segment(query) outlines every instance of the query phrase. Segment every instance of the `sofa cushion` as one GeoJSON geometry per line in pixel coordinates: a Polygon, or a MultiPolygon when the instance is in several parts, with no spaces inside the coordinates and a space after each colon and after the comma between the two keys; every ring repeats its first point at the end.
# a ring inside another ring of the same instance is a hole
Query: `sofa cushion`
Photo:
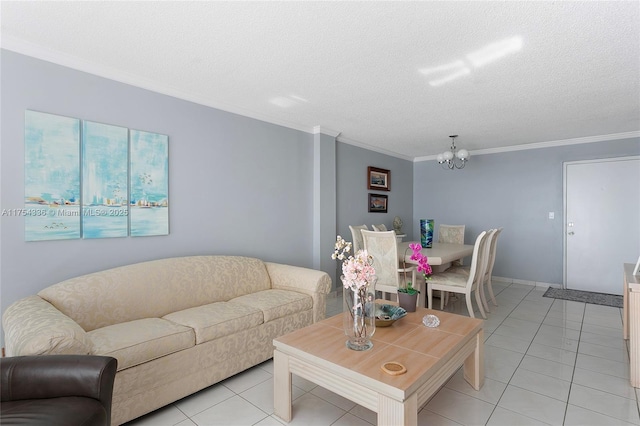
{"type": "Polygon", "coordinates": [[[260,310],[263,312],[265,323],[269,321],[314,308],[311,296],[298,292],[285,290],[273,289],[271,290],[266,290],[234,298],[228,303],[250,306],[260,310]]]}
{"type": "Polygon", "coordinates": [[[33,295],[20,300],[11,305],[5,312],[3,318],[3,324],[7,346],[7,356],[66,354],[79,354],[86,355],[91,353],[91,341],[86,332],[74,321],[62,313],[49,303],[38,296],[33,295]],[[37,312],[37,317],[32,313],[37,312]]]}
{"type": "Polygon", "coordinates": [[[69,279],[41,290],[38,294],[76,322],[86,331],[145,318],[160,318],[170,313],[215,302],[227,301],[236,297],[271,288],[271,281],[264,262],[258,259],[238,256],[187,256],[143,262],[111,269],[69,279]]]}
{"type": "Polygon", "coordinates": [[[94,354],[115,357],[118,361],[118,371],[191,347],[195,345],[195,335],[193,329],[173,323],[162,318],[148,318],[104,327],[87,333],[92,341],[94,354]]]}
{"type": "Polygon", "coordinates": [[[259,309],[246,305],[240,305],[223,302],[219,302],[188,309],[166,315],[163,318],[175,323],[192,328],[195,332],[196,344],[198,344],[236,333],[257,326],[263,322],[263,312],[259,309]]]}

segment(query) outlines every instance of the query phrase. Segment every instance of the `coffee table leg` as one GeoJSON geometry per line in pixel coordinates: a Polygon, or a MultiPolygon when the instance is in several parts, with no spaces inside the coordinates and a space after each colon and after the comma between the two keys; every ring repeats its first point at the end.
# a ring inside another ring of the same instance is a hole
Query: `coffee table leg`
{"type": "Polygon", "coordinates": [[[289,370],[289,357],[275,349],[274,354],[274,414],[286,422],[290,422],[292,418],[292,376],[289,370]]]}
{"type": "Polygon", "coordinates": [[[399,425],[410,426],[417,426],[417,414],[418,410],[417,397],[417,393],[413,393],[404,403],[392,399],[383,395],[378,395],[378,405],[377,426],[395,426],[399,425]]]}
{"type": "Polygon", "coordinates": [[[484,383],[484,333],[481,329],[476,336],[476,347],[473,353],[471,353],[464,363],[464,379],[476,390],[480,390],[484,383]]]}

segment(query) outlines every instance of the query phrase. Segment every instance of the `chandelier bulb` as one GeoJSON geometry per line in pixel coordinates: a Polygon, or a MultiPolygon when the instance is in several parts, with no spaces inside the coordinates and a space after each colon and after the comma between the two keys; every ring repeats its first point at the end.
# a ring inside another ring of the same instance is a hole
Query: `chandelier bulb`
{"type": "Polygon", "coordinates": [[[469,158],[469,154],[467,150],[466,149],[462,149],[457,152],[457,156],[459,159],[464,161],[468,159],[469,158]]]}

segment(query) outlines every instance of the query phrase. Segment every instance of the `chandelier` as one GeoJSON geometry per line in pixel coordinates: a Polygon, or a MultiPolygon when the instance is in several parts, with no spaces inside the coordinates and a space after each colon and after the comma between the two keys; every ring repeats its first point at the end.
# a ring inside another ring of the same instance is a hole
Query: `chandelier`
{"type": "Polygon", "coordinates": [[[459,137],[457,135],[448,136],[452,139],[450,150],[444,152],[437,155],[437,160],[439,164],[443,165],[443,168],[454,169],[463,169],[470,156],[469,152],[465,149],[456,150],[455,142],[455,138],[459,137]]]}

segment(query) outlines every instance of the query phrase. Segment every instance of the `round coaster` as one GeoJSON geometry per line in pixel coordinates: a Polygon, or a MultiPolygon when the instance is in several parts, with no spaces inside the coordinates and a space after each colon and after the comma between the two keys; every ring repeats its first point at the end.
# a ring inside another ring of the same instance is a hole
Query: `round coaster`
{"type": "Polygon", "coordinates": [[[407,372],[407,370],[405,366],[397,362],[391,361],[393,362],[387,362],[382,365],[381,368],[384,372],[390,375],[395,376],[403,374],[407,372]]]}

